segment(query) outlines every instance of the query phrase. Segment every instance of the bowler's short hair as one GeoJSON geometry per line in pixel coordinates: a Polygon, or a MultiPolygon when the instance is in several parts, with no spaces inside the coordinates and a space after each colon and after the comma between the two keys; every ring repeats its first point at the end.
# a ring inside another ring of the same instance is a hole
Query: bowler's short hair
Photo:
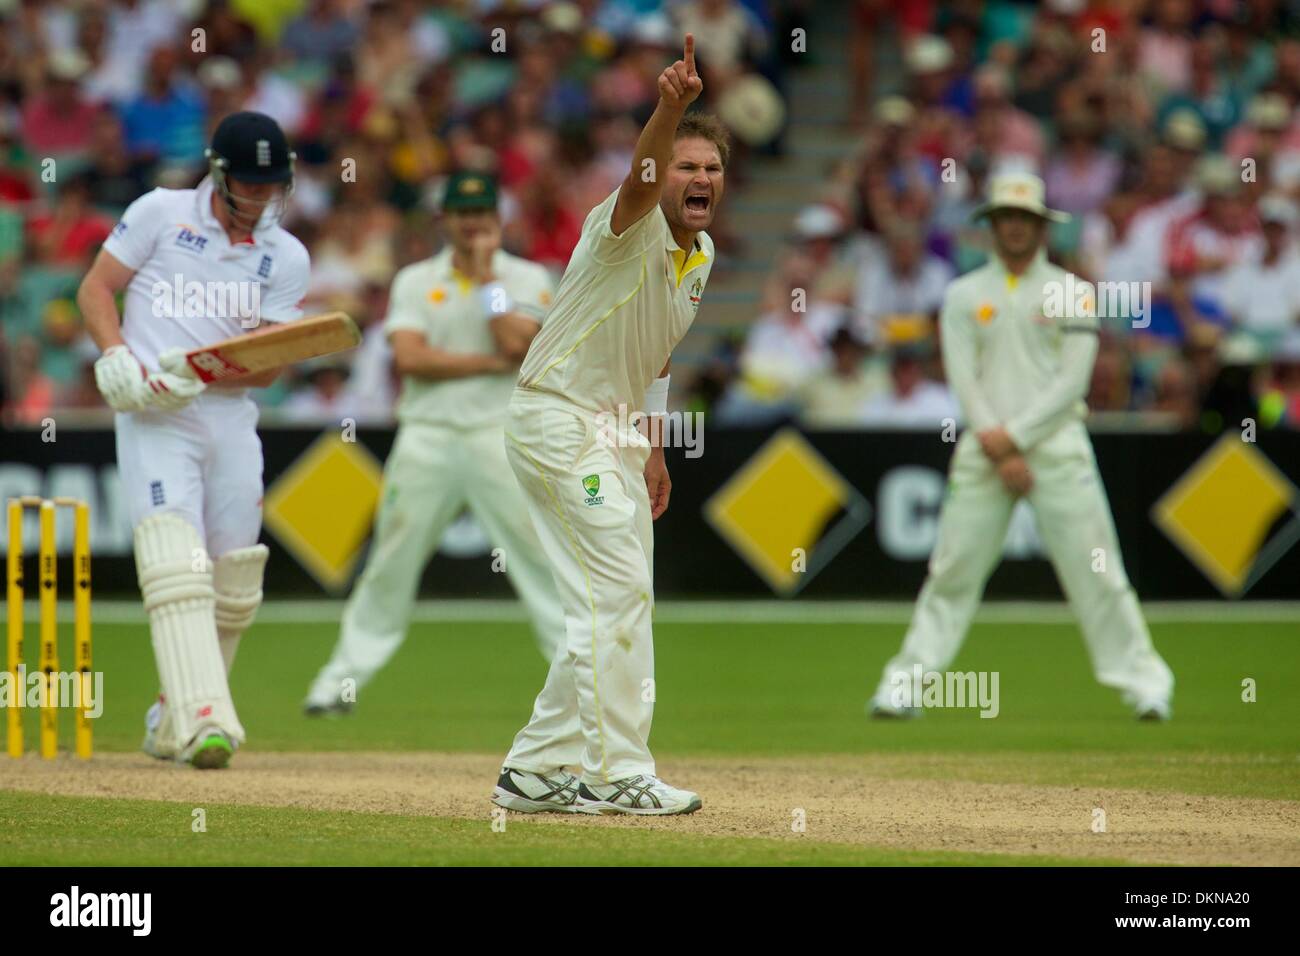
{"type": "Polygon", "coordinates": [[[692,112],[684,115],[676,128],[674,140],[697,137],[709,141],[716,147],[722,164],[725,170],[729,160],[730,150],[729,133],[721,121],[713,114],[698,112],[692,112]]]}

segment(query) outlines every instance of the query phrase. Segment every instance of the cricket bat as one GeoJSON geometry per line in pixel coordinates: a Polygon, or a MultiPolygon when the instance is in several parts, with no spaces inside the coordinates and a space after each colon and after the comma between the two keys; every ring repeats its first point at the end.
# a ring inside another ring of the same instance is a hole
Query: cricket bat
{"type": "Polygon", "coordinates": [[[354,348],[361,342],[361,333],[353,319],[343,312],[333,312],[290,322],[272,324],[266,328],[184,353],[184,362],[188,372],[205,384],[256,373],[354,348]]]}

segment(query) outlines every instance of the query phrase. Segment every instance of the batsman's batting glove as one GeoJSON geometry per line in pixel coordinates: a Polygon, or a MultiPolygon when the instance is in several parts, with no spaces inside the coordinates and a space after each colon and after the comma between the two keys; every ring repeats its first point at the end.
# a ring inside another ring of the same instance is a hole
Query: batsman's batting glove
{"type": "Polygon", "coordinates": [[[147,406],[147,373],[136,358],[125,345],[115,345],[106,350],[94,365],[96,384],[107,404],[116,411],[128,412],[141,410],[147,406]]]}
{"type": "Polygon", "coordinates": [[[160,356],[159,361],[162,371],[151,373],[146,383],[150,392],[148,402],[150,406],[164,410],[173,411],[184,407],[205,390],[206,385],[195,378],[184,358],[184,351],[180,349],[169,349],[160,356]]]}

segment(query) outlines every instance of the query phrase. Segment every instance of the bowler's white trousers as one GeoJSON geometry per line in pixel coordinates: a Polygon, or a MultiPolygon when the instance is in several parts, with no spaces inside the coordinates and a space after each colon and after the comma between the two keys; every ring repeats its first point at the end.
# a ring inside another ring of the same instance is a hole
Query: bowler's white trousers
{"type": "Polygon", "coordinates": [[[650,504],[644,476],[650,445],[636,432],[618,439],[610,428],[601,429],[594,414],[553,398],[517,388],[507,412],[506,452],[527,498],[530,514],[551,567],[565,612],[567,641],[564,652],[556,654],[528,724],[517,734],[505,764],[519,769],[547,774],[562,766],[580,766],[583,782],[602,783],[640,774],[653,775],[656,767],[648,746],[654,704],[654,664],[651,620],[653,604],[653,536],[650,504]]]}
{"type": "Polygon", "coordinates": [[[332,655],[309,691],[308,700],[324,704],[338,699],[344,680],[352,679],[359,690],[392,658],[404,640],[422,573],[449,525],[467,505],[483,526],[492,544],[503,551],[507,576],[530,613],[539,648],[549,662],[564,639],[564,617],[551,572],[528,517],[524,498],[506,459],[503,435],[500,425],[465,429],[430,423],[404,422],[399,428],[385,467],[383,493],[367,564],[344,609],[339,640],[332,655]]]}
{"type": "MultiPolygon", "coordinates": [[[[1034,482],[1027,497],[1060,584],[1080,625],[1098,683],[1120,690],[1129,704],[1167,703],[1173,692],[1174,676],[1153,646],[1134,591],[1126,575],[1107,498],[1096,467],[1092,446],[1082,422],[1070,423],[1026,454],[1034,482]]],[[[1015,500],[1005,489],[974,435],[968,430],[960,439],[950,467],[948,495],[942,508],[937,541],[903,646],[885,668],[875,701],[887,703],[898,679],[911,683],[915,664],[925,672],[945,670],[960,649],[989,577],[999,560],[1015,500]]]]}

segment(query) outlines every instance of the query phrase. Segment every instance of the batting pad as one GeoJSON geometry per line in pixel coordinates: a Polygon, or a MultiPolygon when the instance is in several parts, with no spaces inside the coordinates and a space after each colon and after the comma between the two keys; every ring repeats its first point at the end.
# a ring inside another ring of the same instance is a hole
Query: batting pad
{"type": "Polygon", "coordinates": [[[203,544],[195,527],[174,512],[148,516],[135,530],[135,553],[139,582],[151,628],[152,642],[175,736],[184,749],[203,728],[215,728],[227,734],[235,744],[242,743],[245,733],[236,716],[217,639],[213,577],[203,544]]]}
{"type": "Polygon", "coordinates": [[[214,562],[215,617],[221,653],[227,674],[230,673],[242,633],[252,624],[263,598],[262,586],[264,569],[270,552],[265,545],[259,544],[246,548],[237,549],[221,556],[214,562]]]}

